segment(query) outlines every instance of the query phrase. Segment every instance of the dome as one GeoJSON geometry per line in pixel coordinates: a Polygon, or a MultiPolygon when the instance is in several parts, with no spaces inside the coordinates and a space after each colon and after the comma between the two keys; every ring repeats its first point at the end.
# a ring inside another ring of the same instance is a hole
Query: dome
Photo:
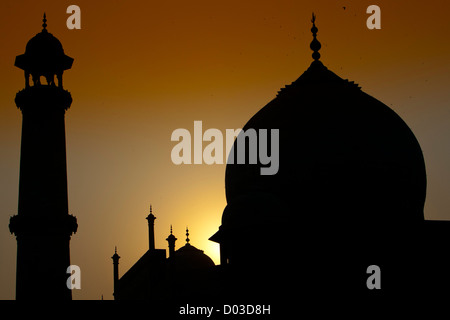
{"type": "Polygon", "coordinates": [[[44,57],[48,56],[53,57],[64,55],[64,51],[61,42],[55,37],[45,29],[29,40],[26,46],[25,54],[32,56],[37,56],[44,57]]]}
{"type": "MultiPolygon", "coordinates": [[[[424,220],[423,210],[426,192],[426,175],[424,159],[419,143],[408,126],[391,108],[364,92],[353,82],[342,79],[322,64],[318,51],[320,47],[314,33],[314,39],[311,47],[314,51],[312,64],[296,81],[280,90],[277,96],[253,116],[242,130],[255,129],[259,138],[259,129],[279,129],[279,168],[277,173],[272,175],[261,175],[260,168],[269,166],[261,164],[227,164],[225,178],[227,204],[222,217],[223,227],[230,228],[244,227],[250,224],[285,224],[312,222],[352,225],[371,223],[415,222],[424,220]]],[[[270,133],[267,147],[270,151],[270,133]]],[[[247,142],[246,149],[247,160],[249,147],[247,142]]],[[[235,142],[233,148],[238,151],[235,142]]]]}
{"type": "Polygon", "coordinates": [[[175,269],[180,270],[197,270],[206,269],[215,265],[211,258],[202,251],[191,245],[188,243],[180,248],[175,252],[174,256],[170,258],[171,264],[175,269]]]}
{"type": "Polygon", "coordinates": [[[66,70],[71,68],[73,62],[73,58],[66,56],[64,53],[63,47],[60,41],[46,30],[46,24],[45,13],[44,15],[43,30],[27,42],[25,53],[16,57],[15,66],[20,68],[29,72],[36,72],[42,74],[46,72],[56,73],[60,71],[66,70]]]}

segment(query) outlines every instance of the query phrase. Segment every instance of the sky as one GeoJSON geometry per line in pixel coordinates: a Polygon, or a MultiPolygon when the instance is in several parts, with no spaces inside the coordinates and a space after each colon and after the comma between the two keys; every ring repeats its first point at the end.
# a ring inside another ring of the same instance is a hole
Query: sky
{"type": "Polygon", "coordinates": [[[444,0],[412,1],[370,0],[314,0],[266,0],[118,1],[56,1],[3,0],[0,4],[0,44],[0,206],[0,299],[15,299],[16,238],[8,230],[10,216],[17,214],[21,128],[21,113],[14,104],[15,94],[24,87],[23,71],[13,66],[16,55],[23,54],[28,40],[41,31],[43,12],[47,14],[47,30],[60,40],[67,55],[75,59],[72,68],[64,73],[64,87],[72,93],[73,104],[66,114],[66,129],[69,212],[77,217],[79,227],[71,242],[71,263],[81,267],[81,289],[72,292],[75,299],[113,299],[112,257],[116,245],[121,258],[118,272],[122,275],[148,250],[148,233],[146,217],[152,203],[155,220],[156,248],[167,249],[166,239],[172,225],[178,248],[185,244],[185,227],[189,226],[190,242],[219,264],[219,246],[207,239],[218,230],[225,205],[225,165],[175,165],[171,159],[171,151],[176,143],[170,140],[173,130],[184,128],[193,133],[194,121],[203,121],[203,130],[214,128],[221,130],[242,128],[250,117],[276,96],[278,89],[296,80],[311,64],[311,12],[317,15],[318,39],[322,43],[321,62],[341,77],[358,83],[364,91],[386,104],[402,117],[415,134],[423,150],[428,178],[425,214],[427,219],[450,220],[450,89],[449,2],[444,0]],[[77,4],[81,10],[81,30],[71,30],[66,27],[67,6],[77,4]],[[366,27],[367,7],[374,4],[381,8],[381,30],[370,30],[366,27]]]}

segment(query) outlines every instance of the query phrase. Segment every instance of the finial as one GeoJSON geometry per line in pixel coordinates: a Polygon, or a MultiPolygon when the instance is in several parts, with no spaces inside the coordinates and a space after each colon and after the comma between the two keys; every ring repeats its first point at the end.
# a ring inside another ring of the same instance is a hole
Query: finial
{"type": "Polygon", "coordinates": [[[317,40],[316,36],[318,31],[318,29],[315,25],[315,23],[316,17],[314,13],[312,13],[312,17],[311,21],[313,24],[313,28],[312,26],[311,31],[313,35],[313,39],[310,45],[311,50],[313,50],[313,52],[312,56],[315,61],[318,61],[320,58],[320,53],[317,51],[319,51],[321,47],[321,43],[317,40]]]}
{"type": "Polygon", "coordinates": [[[46,15],[45,11],[43,17],[43,21],[42,28],[43,26],[43,31],[47,32],[46,28],[47,26],[46,21],[47,23],[46,15]]]}
{"type": "Polygon", "coordinates": [[[114,263],[120,259],[120,257],[117,253],[117,246],[115,246],[115,252],[113,256],[111,258],[113,259],[114,263]]]}
{"type": "Polygon", "coordinates": [[[186,233],[187,239],[186,237],[186,242],[188,245],[190,240],[189,237],[189,231],[187,226],[186,228],[186,233]]]}
{"type": "Polygon", "coordinates": [[[152,223],[154,223],[154,220],[157,218],[153,215],[152,210],[152,206],[150,203],[149,211],[149,215],[145,218],[147,219],[149,224],[152,223]]]}
{"type": "Polygon", "coordinates": [[[178,239],[173,235],[172,226],[171,224],[170,227],[170,233],[167,239],[165,239],[169,242],[169,246],[172,241],[173,241],[173,243],[178,239]]]}

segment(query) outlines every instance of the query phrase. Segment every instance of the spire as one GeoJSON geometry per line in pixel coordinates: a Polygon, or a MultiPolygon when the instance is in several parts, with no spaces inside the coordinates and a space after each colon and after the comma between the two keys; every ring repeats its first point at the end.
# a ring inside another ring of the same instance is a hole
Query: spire
{"type": "Polygon", "coordinates": [[[43,20],[43,25],[42,23],[43,30],[41,31],[46,32],[47,32],[46,28],[47,26],[46,21],[47,23],[46,14],[44,11],[43,20]]]}
{"type": "Polygon", "coordinates": [[[169,252],[169,258],[172,257],[175,252],[175,243],[177,239],[173,234],[172,231],[172,224],[170,227],[170,234],[166,240],[167,242],[168,240],[169,252]]]}
{"type": "Polygon", "coordinates": [[[152,210],[152,206],[150,203],[149,214],[146,218],[149,222],[150,224],[150,222],[154,223],[152,222],[157,218],[153,215],[152,210]]]}
{"type": "Polygon", "coordinates": [[[146,218],[149,222],[149,223],[153,223],[153,221],[157,218],[153,215],[152,210],[152,206],[150,203],[149,214],[146,218]]]}
{"type": "Polygon", "coordinates": [[[113,263],[113,277],[114,291],[113,296],[114,294],[115,299],[117,299],[117,295],[119,279],[119,261],[120,257],[117,253],[117,246],[115,246],[115,252],[113,256],[112,255],[113,263]]]}
{"type": "Polygon", "coordinates": [[[313,35],[313,39],[311,43],[310,42],[310,47],[313,52],[312,56],[315,61],[318,61],[320,58],[320,53],[317,51],[319,51],[321,47],[321,43],[317,40],[316,35],[318,31],[318,29],[315,25],[315,21],[316,17],[313,12],[312,15],[312,19],[311,21],[313,24],[311,31],[313,35]]]}
{"type": "Polygon", "coordinates": [[[187,226],[186,229],[186,237],[187,235],[186,241],[186,245],[189,245],[189,240],[190,242],[189,235],[189,231],[187,226]]]}
{"type": "Polygon", "coordinates": [[[149,250],[153,251],[154,249],[155,251],[155,245],[154,226],[154,222],[156,218],[153,214],[152,211],[152,206],[150,203],[150,210],[149,215],[145,218],[148,220],[149,236],[149,250]]]}
{"type": "Polygon", "coordinates": [[[116,262],[116,261],[119,262],[117,261],[121,258],[120,257],[117,253],[117,246],[115,246],[115,252],[113,256],[112,257],[113,261],[116,262]]]}

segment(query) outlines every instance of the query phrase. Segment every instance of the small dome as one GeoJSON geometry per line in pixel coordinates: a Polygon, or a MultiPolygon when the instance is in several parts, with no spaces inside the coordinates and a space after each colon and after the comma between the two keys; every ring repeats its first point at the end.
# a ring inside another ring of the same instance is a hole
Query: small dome
{"type": "Polygon", "coordinates": [[[31,39],[28,42],[26,46],[25,54],[30,56],[39,57],[57,57],[65,54],[61,42],[55,37],[45,29],[39,33],[31,39]]]}
{"type": "Polygon", "coordinates": [[[63,47],[60,41],[46,30],[46,24],[45,13],[44,18],[43,30],[27,42],[25,53],[16,57],[15,66],[32,73],[34,72],[42,74],[47,73],[57,73],[71,68],[73,62],[73,58],[67,56],[64,52],[63,47]]]}
{"type": "Polygon", "coordinates": [[[172,266],[176,269],[181,270],[195,270],[206,269],[215,265],[211,258],[202,251],[191,245],[188,242],[186,245],[180,248],[175,252],[174,256],[170,258],[172,266]]]}

